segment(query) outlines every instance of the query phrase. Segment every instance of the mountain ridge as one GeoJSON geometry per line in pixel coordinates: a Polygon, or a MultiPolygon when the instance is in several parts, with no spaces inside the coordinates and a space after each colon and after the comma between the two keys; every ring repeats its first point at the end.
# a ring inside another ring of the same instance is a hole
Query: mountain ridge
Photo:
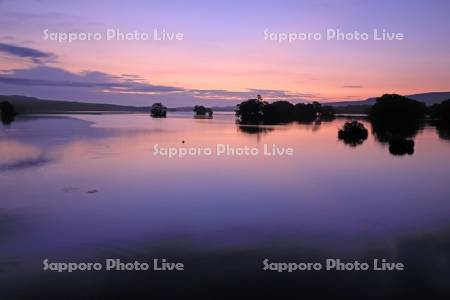
{"type": "MultiPolygon", "coordinates": [[[[40,99],[40,98],[17,95],[0,95],[0,101],[8,101],[15,106],[17,111],[24,114],[56,113],[73,112],[150,112],[150,106],[136,106],[101,103],[94,103],[77,101],[57,100],[40,99]]],[[[347,108],[359,112],[375,103],[377,97],[374,97],[363,100],[332,102],[322,104],[333,106],[339,111],[347,108]]],[[[429,92],[407,95],[406,97],[423,102],[428,105],[439,103],[450,98],[450,92],[429,92]]],[[[224,106],[211,108],[216,111],[234,111],[235,106],[224,106]]],[[[192,111],[193,106],[180,107],[168,108],[169,111],[192,111]]]]}

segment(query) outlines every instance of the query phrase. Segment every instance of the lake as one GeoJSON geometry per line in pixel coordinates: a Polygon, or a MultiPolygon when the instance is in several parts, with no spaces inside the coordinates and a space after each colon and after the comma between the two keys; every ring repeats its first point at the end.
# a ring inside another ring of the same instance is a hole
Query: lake
{"type": "Polygon", "coordinates": [[[91,289],[98,296],[111,299],[111,295],[130,295],[130,290],[140,295],[163,295],[168,292],[178,296],[196,293],[209,298],[231,298],[235,292],[261,296],[289,295],[301,289],[303,294],[365,296],[368,291],[375,297],[414,295],[449,295],[450,269],[450,142],[432,126],[426,125],[415,133],[414,154],[393,155],[388,145],[379,141],[366,120],[360,119],[371,134],[362,144],[350,145],[338,140],[337,133],[347,119],[338,118],[330,122],[253,127],[236,126],[233,114],[216,113],[213,119],[193,119],[191,113],[172,113],[165,119],[153,119],[143,114],[52,115],[23,117],[0,129],[0,289],[6,295],[32,295],[38,292],[41,298],[61,295],[68,290],[75,296],[91,289]],[[137,260],[164,258],[185,262],[186,273],[156,275],[152,273],[57,273],[42,271],[42,261],[47,258],[53,261],[94,261],[110,257],[137,260]],[[402,272],[304,272],[282,273],[262,270],[265,258],[275,261],[322,261],[326,258],[339,258],[345,261],[368,261],[375,258],[404,263],[407,269],[402,272]],[[153,153],[155,145],[168,148],[211,148],[211,155],[192,155],[170,157],[153,153]],[[257,155],[215,155],[217,144],[236,148],[249,147],[261,150],[257,155]],[[263,146],[293,149],[293,155],[264,155],[263,146]],[[348,295],[345,288],[357,284],[360,288],[348,295]],[[137,285],[145,279],[148,285],[137,285]],[[332,282],[328,290],[322,288],[332,282]]]}

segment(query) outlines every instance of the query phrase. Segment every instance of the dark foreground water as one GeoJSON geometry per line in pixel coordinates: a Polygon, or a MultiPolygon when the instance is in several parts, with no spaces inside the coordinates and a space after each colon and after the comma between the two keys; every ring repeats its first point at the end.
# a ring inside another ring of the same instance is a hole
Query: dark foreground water
{"type": "MultiPolygon", "coordinates": [[[[348,145],[337,139],[337,132],[346,119],[318,124],[293,124],[258,128],[237,126],[232,115],[215,115],[214,120],[195,120],[189,115],[178,114],[165,119],[152,119],[145,115],[88,115],[33,117],[18,119],[8,127],[0,128],[0,299],[149,299],[191,295],[209,299],[257,296],[278,299],[288,295],[295,299],[328,296],[362,299],[416,297],[435,299],[450,297],[450,143],[446,134],[428,125],[414,133],[414,153],[400,155],[374,133],[359,145],[348,145]],[[51,272],[42,270],[45,258],[53,262],[103,262],[107,258],[119,258],[126,262],[151,262],[155,258],[184,263],[186,270],[177,272],[134,271],[51,272]],[[375,258],[404,263],[405,271],[301,271],[289,272],[264,271],[263,259],[273,262],[324,262],[328,258],[338,258],[345,262],[371,262],[375,258]],[[155,143],[160,147],[211,148],[213,154],[170,158],[154,154],[155,143]],[[230,148],[252,147],[260,150],[256,156],[219,156],[215,154],[216,144],[228,144],[230,148]],[[268,156],[263,153],[264,144],[281,148],[293,148],[293,156],[268,156]]],[[[363,121],[370,132],[371,125],[363,121]]]]}

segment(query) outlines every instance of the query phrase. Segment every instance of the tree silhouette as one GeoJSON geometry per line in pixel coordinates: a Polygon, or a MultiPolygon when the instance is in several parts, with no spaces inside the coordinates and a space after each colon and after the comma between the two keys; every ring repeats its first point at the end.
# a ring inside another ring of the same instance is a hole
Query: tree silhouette
{"type": "Polygon", "coordinates": [[[369,115],[371,119],[386,122],[398,123],[406,121],[422,119],[424,118],[427,110],[424,103],[413,100],[406,97],[395,94],[386,94],[381,97],[377,98],[376,103],[371,107],[369,115]]]}
{"type": "Polygon", "coordinates": [[[294,120],[294,105],[287,101],[275,101],[277,102],[270,103],[264,106],[262,112],[263,110],[263,120],[264,124],[275,124],[286,123],[290,122],[294,120]]]}
{"type": "Polygon", "coordinates": [[[299,103],[295,105],[287,101],[277,101],[270,103],[264,102],[259,94],[256,99],[250,99],[239,104],[236,111],[236,115],[238,118],[238,122],[242,124],[281,124],[296,121],[309,123],[315,121],[319,118],[325,121],[334,119],[334,108],[327,106],[323,107],[320,103],[314,102],[311,104],[307,104],[299,103]]]}
{"type": "Polygon", "coordinates": [[[295,106],[295,111],[294,109],[295,115],[295,119],[300,122],[310,123],[316,120],[318,115],[318,110],[317,112],[318,105],[311,104],[297,103],[295,106]]]}
{"type": "Polygon", "coordinates": [[[4,125],[8,125],[12,123],[17,113],[14,107],[7,101],[3,101],[0,103],[1,119],[1,120],[4,125]]]}
{"type": "Polygon", "coordinates": [[[193,112],[194,110],[196,116],[205,116],[207,113],[209,117],[212,117],[213,113],[213,110],[211,108],[207,108],[203,106],[199,105],[197,105],[193,108],[193,112]]]}
{"type": "Polygon", "coordinates": [[[196,115],[202,115],[200,116],[206,115],[207,109],[203,106],[200,105],[196,105],[193,110],[194,111],[196,115]]]}
{"type": "Polygon", "coordinates": [[[236,115],[239,123],[244,124],[260,124],[263,120],[263,109],[268,103],[264,101],[259,94],[256,99],[250,99],[241,103],[237,105],[236,115]]]}
{"type": "Polygon", "coordinates": [[[346,122],[343,127],[338,132],[338,138],[344,142],[344,143],[353,147],[360,145],[367,139],[368,135],[368,131],[363,124],[357,121],[352,121],[350,122],[346,122]]]}
{"type": "Polygon", "coordinates": [[[167,109],[165,106],[160,103],[154,103],[151,108],[151,112],[150,113],[153,118],[166,118],[167,110],[167,109]]]}
{"type": "Polygon", "coordinates": [[[335,114],[336,112],[334,108],[330,106],[321,106],[320,110],[319,111],[319,117],[321,121],[331,121],[335,119],[335,114]]]}
{"type": "Polygon", "coordinates": [[[369,115],[374,135],[379,142],[393,144],[391,153],[395,155],[400,155],[397,153],[411,154],[414,152],[409,150],[415,147],[410,142],[424,126],[424,120],[427,110],[425,104],[396,94],[386,94],[377,99],[375,103],[370,110],[369,115]],[[407,148],[407,150],[401,150],[402,147],[407,148]],[[400,152],[395,150],[400,148],[400,152]]]}
{"type": "Polygon", "coordinates": [[[450,124],[450,100],[446,100],[439,104],[435,104],[430,107],[429,106],[428,112],[431,118],[433,118],[437,120],[441,123],[443,123],[450,124]]]}
{"type": "Polygon", "coordinates": [[[436,128],[439,137],[444,140],[450,140],[450,100],[446,100],[439,104],[435,104],[430,107],[428,112],[430,116],[433,120],[432,121],[436,128]]]}

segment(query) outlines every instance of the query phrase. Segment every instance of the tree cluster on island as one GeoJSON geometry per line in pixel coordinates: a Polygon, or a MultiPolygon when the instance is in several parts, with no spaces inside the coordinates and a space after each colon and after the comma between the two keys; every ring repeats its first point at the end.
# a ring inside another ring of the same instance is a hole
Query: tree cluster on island
{"type": "Polygon", "coordinates": [[[418,132],[423,128],[427,114],[427,108],[424,103],[396,94],[386,94],[376,99],[376,102],[369,111],[369,118],[375,138],[380,142],[389,144],[389,150],[391,154],[396,155],[414,154],[414,139],[418,132]]]}
{"type": "Polygon", "coordinates": [[[338,130],[338,139],[342,140],[345,144],[349,145],[354,147],[361,144],[367,139],[368,135],[368,131],[363,124],[357,121],[352,121],[350,122],[346,122],[342,128],[338,130]]]}
{"type": "MultiPolygon", "coordinates": [[[[368,111],[368,119],[372,127],[373,135],[380,143],[388,143],[390,154],[397,155],[413,154],[415,144],[413,139],[423,127],[427,116],[437,120],[437,129],[441,138],[450,140],[450,99],[439,104],[428,107],[423,103],[397,94],[385,94],[378,98],[368,111]]],[[[250,99],[241,103],[237,106],[236,113],[238,123],[242,125],[269,125],[289,123],[294,121],[301,122],[313,122],[317,120],[332,120],[335,115],[335,111],[332,107],[324,106],[316,102],[308,104],[301,103],[293,104],[287,101],[277,101],[270,103],[264,101],[260,95],[255,99],[250,99]]],[[[361,145],[368,137],[368,132],[363,123],[355,121],[345,122],[342,128],[338,130],[338,138],[346,144],[353,146],[361,145]]]]}
{"type": "Polygon", "coordinates": [[[205,117],[212,118],[213,114],[213,110],[211,108],[207,108],[203,106],[199,105],[197,105],[193,108],[193,112],[194,112],[196,117],[205,117]]]}
{"type": "Polygon", "coordinates": [[[151,106],[150,113],[151,117],[156,118],[166,118],[167,112],[167,107],[166,107],[160,103],[155,103],[151,106]]]}
{"type": "Polygon", "coordinates": [[[12,105],[7,101],[2,101],[1,103],[0,101],[1,120],[4,125],[8,125],[12,123],[13,122],[16,115],[18,114],[15,109],[13,105],[12,105]]]}
{"type": "MultiPolygon", "coordinates": [[[[414,138],[424,125],[426,116],[428,115],[439,120],[441,124],[446,122],[443,120],[449,120],[450,101],[445,101],[441,104],[432,106],[427,108],[424,103],[396,94],[386,94],[376,99],[375,105],[369,109],[368,114],[374,137],[381,143],[388,144],[390,153],[394,155],[412,155],[414,152],[414,138]]],[[[346,143],[353,146],[360,145],[367,137],[367,131],[362,123],[354,121],[345,123],[343,128],[338,131],[338,138],[346,143]]]]}
{"type": "Polygon", "coordinates": [[[271,103],[264,101],[259,94],[256,99],[250,99],[239,104],[235,112],[238,119],[238,123],[243,124],[252,124],[256,125],[261,124],[271,124],[269,125],[289,123],[294,121],[303,122],[312,122],[318,120],[330,120],[334,119],[334,108],[327,106],[323,106],[319,103],[315,102],[308,104],[301,103],[293,104],[287,101],[276,101],[271,103]]]}

